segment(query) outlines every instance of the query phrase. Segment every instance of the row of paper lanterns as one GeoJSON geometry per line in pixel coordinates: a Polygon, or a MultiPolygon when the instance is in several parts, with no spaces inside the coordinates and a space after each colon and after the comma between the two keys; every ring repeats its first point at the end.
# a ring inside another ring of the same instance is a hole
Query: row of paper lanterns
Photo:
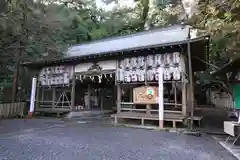
{"type": "MultiPolygon", "coordinates": [[[[161,67],[168,66],[173,66],[180,63],[180,53],[178,52],[174,52],[172,53],[160,54],[152,55],[148,55],[146,58],[146,62],[147,66],[163,66],[161,67]]],[[[124,60],[120,61],[120,68],[140,68],[145,66],[145,57],[141,56],[137,56],[139,57],[125,58],[124,60]]]]}
{"type": "MultiPolygon", "coordinates": [[[[123,82],[141,82],[145,81],[146,78],[148,82],[149,81],[157,81],[159,76],[157,68],[153,68],[148,70],[147,71],[143,69],[129,70],[118,69],[117,78],[118,81],[123,82]]],[[[164,80],[173,80],[177,81],[181,80],[181,73],[182,75],[181,67],[179,66],[175,67],[173,67],[163,68],[163,76],[164,80]]]]}
{"type": "Polygon", "coordinates": [[[64,74],[54,76],[46,75],[48,76],[44,75],[39,77],[39,78],[41,85],[58,85],[65,84],[69,84],[70,80],[70,77],[68,73],[62,73],[64,74]]]}

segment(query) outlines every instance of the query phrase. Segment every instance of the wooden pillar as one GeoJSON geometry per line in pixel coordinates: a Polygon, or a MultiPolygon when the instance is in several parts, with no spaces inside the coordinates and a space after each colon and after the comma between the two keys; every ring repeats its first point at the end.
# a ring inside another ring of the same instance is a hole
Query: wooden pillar
{"type": "MultiPolygon", "coordinates": [[[[133,91],[134,87],[133,85],[130,89],[130,93],[129,98],[131,103],[133,103],[133,91]]],[[[132,106],[133,109],[136,109],[136,105],[134,103],[132,106]]]]}
{"type": "Polygon", "coordinates": [[[187,106],[187,87],[185,75],[186,73],[186,67],[185,63],[186,63],[185,59],[183,55],[182,54],[180,58],[181,72],[182,70],[181,78],[182,84],[181,82],[182,88],[182,112],[183,116],[187,116],[187,111],[188,113],[187,106]]]}
{"type": "Polygon", "coordinates": [[[117,84],[117,113],[120,113],[121,111],[121,89],[120,84],[117,84]]]}
{"type": "Polygon", "coordinates": [[[75,97],[76,95],[75,94],[76,80],[75,74],[73,72],[72,81],[71,95],[71,109],[73,110],[75,107],[75,97]]]}
{"type": "Polygon", "coordinates": [[[56,94],[56,88],[54,86],[52,89],[52,108],[55,108],[56,94]]]}
{"type": "Polygon", "coordinates": [[[186,83],[184,82],[182,82],[182,112],[183,116],[187,116],[187,94],[186,83]]]}
{"type": "Polygon", "coordinates": [[[177,91],[176,82],[173,83],[174,91],[174,99],[175,107],[174,105],[175,108],[179,106],[175,105],[178,104],[177,101],[177,91]]]}
{"type": "Polygon", "coordinates": [[[151,106],[152,105],[148,104],[146,106],[146,114],[151,114],[151,110],[150,112],[151,108],[151,106]]]}
{"type": "Polygon", "coordinates": [[[91,109],[90,104],[91,106],[91,84],[88,84],[88,89],[87,94],[88,94],[87,107],[89,109],[91,109]]]}
{"type": "Polygon", "coordinates": [[[133,87],[129,88],[130,92],[129,90],[129,98],[130,102],[133,102],[133,87]]]}
{"type": "Polygon", "coordinates": [[[188,78],[189,82],[189,93],[190,97],[189,98],[191,110],[191,119],[190,128],[193,129],[193,122],[194,106],[194,93],[193,78],[192,63],[191,49],[190,38],[191,40],[190,30],[189,28],[189,33],[187,47],[188,63],[188,68],[189,76],[188,74],[189,80],[188,78]]]}
{"type": "MultiPolygon", "coordinates": [[[[148,69],[147,64],[147,57],[145,57],[145,86],[147,86],[148,85],[147,80],[147,67],[148,69]]],[[[151,111],[151,105],[150,104],[146,104],[146,114],[151,114],[150,109],[151,111]]]]}
{"type": "Polygon", "coordinates": [[[104,101],[104,93],[102,89],[100,89],[100,104],[101,110],[104,110],[103,106],[104,107],[103,105],[105,104],[103,103],[104,101]]]}

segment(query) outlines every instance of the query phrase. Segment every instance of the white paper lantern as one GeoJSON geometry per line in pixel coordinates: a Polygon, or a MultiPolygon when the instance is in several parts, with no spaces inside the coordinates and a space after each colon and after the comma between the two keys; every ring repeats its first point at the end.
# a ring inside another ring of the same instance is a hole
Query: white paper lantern
{"type": "Polygon", "coordinates": [[[65,69],[65,67],[63,66],[59,66],[59,73],[64,73],[65,69]]]}
{"type": "Polygon", "coordinates": [[[154,56],[152,55],[148,55],[147,58],[147,66],[153,66],[154,64],[154,56]]]}
{"type": "Polygon", "coordinates": [[[171,80],[171,76],[172,78],[171,73],[171,72],[170,68],[165,68],[164,70],[164,74],[163,77],[164,75],[164,80],[171,80]]]}
{"type": "Polygon", "coordinates": [[[166,65],[171,65],[173,63],[172,58],[172,54],[170,53],[166,53],[164,56],[164,60],[166,65]]]}
{"type": "Polygon", "coordinates": [[[49,79],[51,80],[51,85],[55,85],[55,76],[53,76],[49,79]]]}
{"type": "Polygon", "coordinates": [[[122,69],[118,69],[117,80],[121,82],[125,81],[124,80],[124,70],[122,69]]]}
{"type": "Polygon", "coordinates": [[[51,68],[46,68],[46,73],[49,74],[51,73],[51,68]]]}
{"type": "Polygon", "coordinates": [[[138,78],[137,77],[137,72],[133,70],[134,71],[129,72],[131,73],[131,81],[133,82],[137,82],[138,78]]]}
{"type": "Polygon", "coordinates": [[[145,70],[137,70],[138,80],[138,81],[142,82],[145,81],[145,70]]]}
{"type": "Polygon", "coordinates": [[[64,84],[69,84],[70,80],[69,75],[68,73],[64,73],[64,84]]]}
{"type": "Polygon", "coordinates": [[[55,71],[55,67],[51,67],[51,73],[57,73],[55,71]]]}
{"type": "Polygon", "coordinates": [[[124,81],[126,82],[130,82],[131,81],[130,72],[128,71],[124,71],[124,81]]]}
{"type": "Polygon", "coordinates": [[[64,76],[62,75],[60,76],[59,77],[59,84],[64,84],[64,76]]]}
{"type": "Polygon", "coordinates": [[[155,54],[154,60],[155,66],[157,66],[164,65],[163,56],[162,54],[157,54],[156,56],[155,54]]]}
{"type": "Polygon", "coordinates": [[[46,81],[47,80],[46,86],[47,85],[51,85],[51,78],[48,74],[46,81]]]}
{"type": "Polygon", "coordinates": [[[130,68],[130,60],[131,59],[127,58],[123,60],[125,61],[124,62],[125,68],[130,68]]]}
{"type": "Polygon", "coordinates": [[[144,57],[143,56],[139,56],[137,60],[138,62],[137,61],[138,65],[137,65],[140,69],[140,67],[144,67],[145,66],[144,57]]]}
{"type": "Polygon", "coordinates": [[[43,74],[47,74],[47,68],[43,68],[42,70],[43,74]]]}
{"type": "Polygon", "coordinates": [[[124,69],[125,67],[125,61],[123,60],[122,59],[119,63],[119,68],[124,69]]]}
{"type": "Polygon", "coordinates": [[[60,76],[56,76],[55,79],[55,84],[59,85],[60,84],[59,77],[60,76]]]}
{"type": "Polygon", "coordinates": [[[134,68],[137,67],[137,57],[134,57],[130,59],[130,68],[134,68]]]}
{"type": "Polygon", "coordinates": [[[151,69],[147,71],[147,80],[149,81],[153,81],[155,76],[154,71],[155,70],[151,69]]]}
{"type": "Polygon", "coordinates": [[[55,71],[58,75],[60,72],[60,68],[58,67],[60,66],[56,67],[55,71]]]}
{"type": "Polygon", "coordinates": [[[174,52],[173,55],[173,63],[175,64],[179,64],[180,62],[180,53],[178,52],[174,52]]]}
{"type": "Polygon", "coordinates": [[[179,66],[178,67],[174,67],[173,70],[173,79],[176,80],[180,80],[181,78],[181,70],[179,66]]]}

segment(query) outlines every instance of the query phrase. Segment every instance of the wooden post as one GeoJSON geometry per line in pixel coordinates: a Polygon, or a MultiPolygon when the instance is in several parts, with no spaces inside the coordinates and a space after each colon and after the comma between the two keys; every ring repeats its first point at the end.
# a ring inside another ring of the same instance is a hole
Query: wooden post
{"type": "Polygon", "coordinates": [[[182,82],[182,112],[183,116],[187,116],[187,105],[186,101],[187,99],[186,84],[185,82],[182,82]]]}
{"type": "Polygon", "coordinates": [[[146,106],[146,114],[151,114],[151,110],[150,112],[151,108],[151,106],[152,105],[148,104],[146,106]]]}
{"type": "Polygon", "coordinates": [[[104,105],[103,101],[104,103],[104,93],[102,89],[100,89],[100,104],[101,110],[104,110],[103,105],[104,105]]]}
{"type": "Polygon", "coordinates": [[[189,27],[189,31],[188,40],[187,46],[188,62],[189,75],[190,91],[190,97],[189,102],[190,100],[191,114],[191,124],[190,126],[192,131],[193,127],[193,120],[194,104],[194,100],[193,85],[193,75],[192,68],[191,53],[191,46],[190,41],[191,37],[190,33],[190,29],[189,27]]]}
{"type": "Polygon", "coordinates": [[[185,76],[186,70],[185,60],[183,56],[184,55],[181,55],[181,59],[180,63],[182,74],[181,72],[181,77],[182,93],[182,112],[183,116],[187,116],[187,95],[186,80],[185,76]]]}
{"type": "MultiPolygon", "coordinates": [[[[147,80],[147,67],[148,69],[147,64],[147,57],[145,57],[145,86],[147,86],[148,85],[147,80]]],[[[150,109],[151,111],[151,105],[150,104],[146,104],[146,114],[151,114],[150,109]]]]}
{"type": "Polygon", "coordinates": [[[76,80],[75,74],[73,71],[72,82],[71,95],[71,109],[73,110],[75,107],[75,94],[76,80]]]}
{"type": "Polygon", "coordinates": [[[56,95],[56,88],[54,86],[52,89],[52,109],[56,108],[55,107],[56,95]]]}
{"type": "Polygon", "coordinates": [[[143,58],[145,59],[145,87],[147,84],[147,57],[143,58]]]}
{"type": "Polygon", "coordinates": [[[91,109],[90,104],[91,106],[91,84],[88,84],[88,96],[87,105],[88,109],[91,109]]]}
{"type": "Polygon", "coordinates": [[[44,101],[44,88],[42,88],[41,93],[41,102],[44,101]]]}
{"type": "Polygon", "coordinates": [[[130,102],[133,102],[133,87],[130,87],[129,90],[130,90],[129,93],[129,98],[130,102]]]}
{"type": "Polygon", "coordinates": [[[120,113],[121,111],[121,89],[120,84],[117,84],[117,113],[120,113]]]}
{"type": "Polygon", "coordinates": [[[173,83],[174,91],[174,99],[175,107],[174,105],[175,108],[179,106],[175,105],[178,104],[177,101],[177,93],[176,82],[173,83]]]}

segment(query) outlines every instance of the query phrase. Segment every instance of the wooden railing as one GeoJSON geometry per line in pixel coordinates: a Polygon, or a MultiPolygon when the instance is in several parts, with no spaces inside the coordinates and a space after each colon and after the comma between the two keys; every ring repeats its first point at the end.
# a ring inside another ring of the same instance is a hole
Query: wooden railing
{"type": "MultiPolygon", "coordinates": [[[[135,104],[132,102],[121,102],[121,105],[120,112],[127,112],[125,111],[130,112],[128,111],[133,112],[138,112],[147,113],[154,114],[158,114],[159,110],[157,109],[151,109],[153,108],[146,109],[148,108],[141,109],[137,109],[135,108],[135,104]]],[[[181,114],[182,112],[182,110],[166,110],[165,108],[164,112],[167,113],[177,113],[181,114]]],[[[179,107],[183,105],[181,104],[176,104],[168,103],[164,103],[164,105],[169,106],[167,105],[172,106],[179,106],[179,107]]]]}
{"type": "Polygon", "coordinates": [[[24,102],[19,102],[17,103],[4,103],[0,104],[0,118],[8,118],[19,117],[23,117],[24,115],[24,110],[26,103],[24,102]]]}

